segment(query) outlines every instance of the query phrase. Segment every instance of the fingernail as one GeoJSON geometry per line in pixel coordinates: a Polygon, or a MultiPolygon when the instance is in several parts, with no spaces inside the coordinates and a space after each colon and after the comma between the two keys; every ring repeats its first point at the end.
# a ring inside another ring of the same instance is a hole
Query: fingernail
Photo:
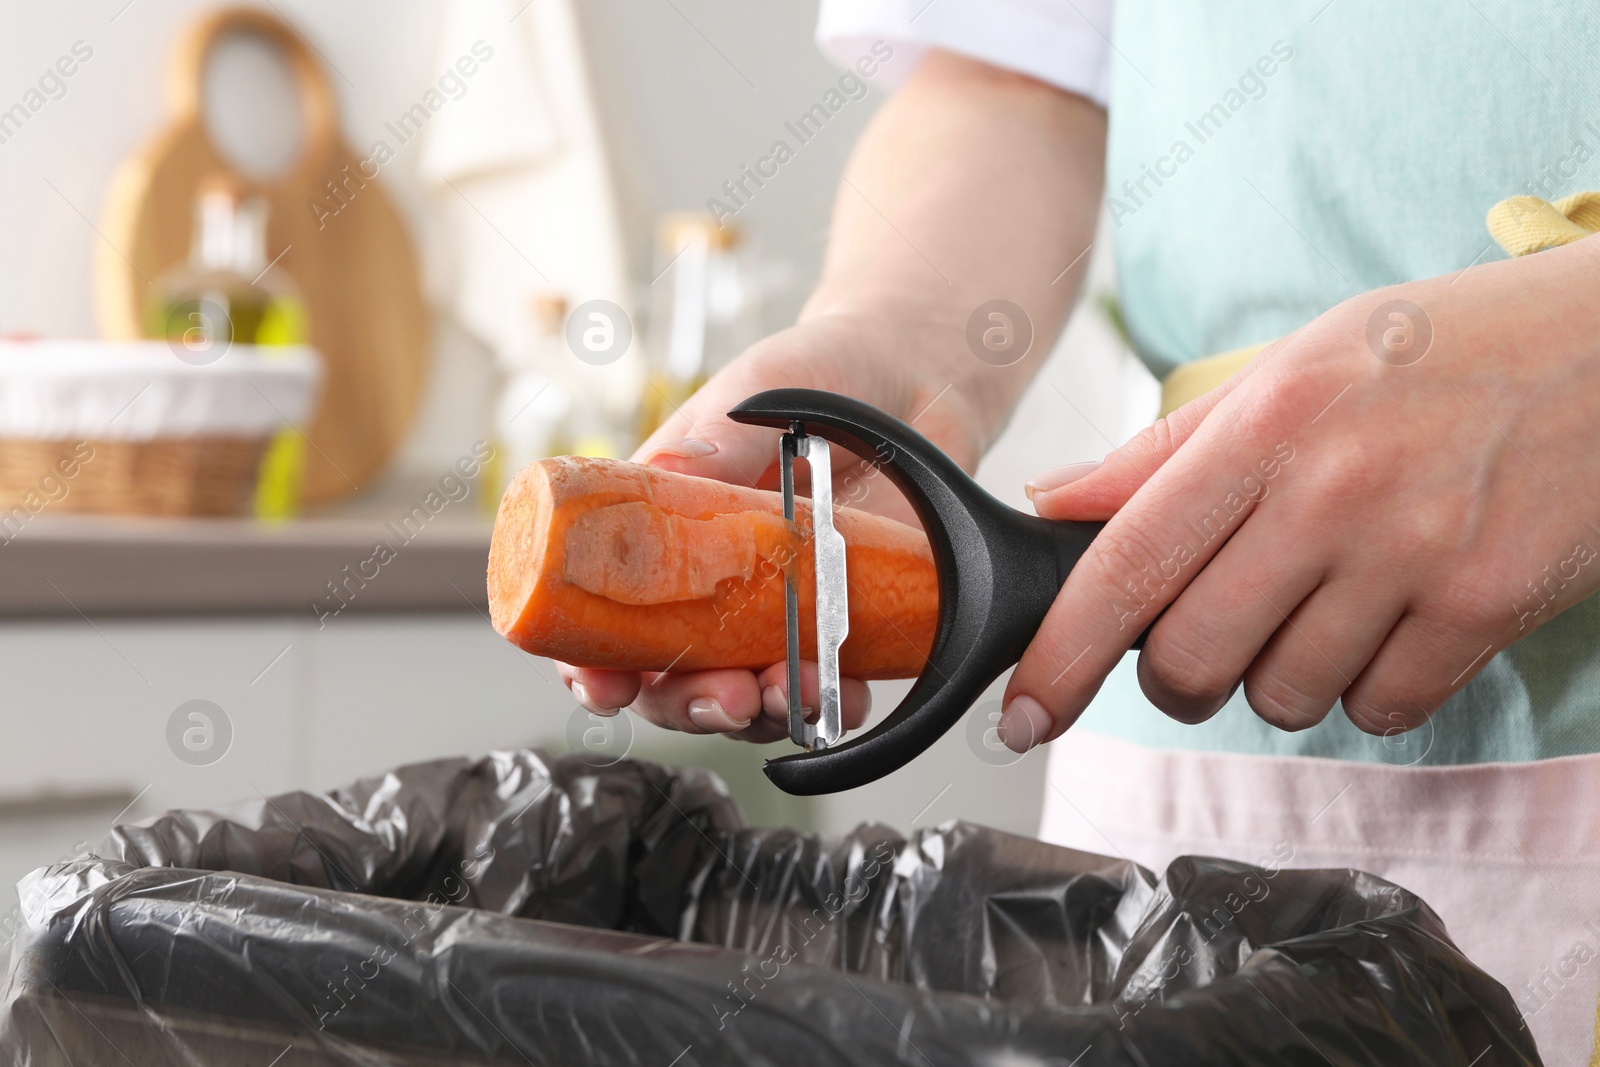
{"type": "Polygon", "coordinates": [[[614,708],[602,708],[595,702],[588,692],[586,687],[582,682],[574,680],[570,687],[572,693],[582,706],[592,713],[605,717],[615,716],[620,709],[614,708]]]}
{"type": "Polygon", "coordinates": [[[1089,475],[1103,466],[1103,461],[1089,461],[1070,464],[1050,469],[1029,479],[1025,486],[1025,492],[1030,501],[1037,492],[1048,492],[1089,475]]]}
{"type": "Polygon", "coordinates": [[[1000,740],[1014,752],[1025,753],[1045,739],[1053,726],[1053,720],[1047,711],[1032,697],[1018,694],[1004,709],[997,727],[1000,740]]]}
{"type": "Polygon", "coordinates": [[[704,440],[693,438],[684,438],[676,441],[671,441],[659,446],[651,452],[646,462],[653,462],[662,456],[669,456],[687,459],[696,459],[712,455],[718,451],[718,446],[704,440]]]}
{"type": "Polygon", "coordinates": [[[775,716],[786,716],[788,712],[788,703],[783,690],[775,684],[764,688],[762,692],[762,707],[765,713],[775,716]]]}
{"type": "Polygon", "coordinates": [[[750,722],[736,719],[715,699],[702,697],[692,700],[687,707],[689,718],[697,726],[710,732],[734,732],[745,728],[750,722]]]}

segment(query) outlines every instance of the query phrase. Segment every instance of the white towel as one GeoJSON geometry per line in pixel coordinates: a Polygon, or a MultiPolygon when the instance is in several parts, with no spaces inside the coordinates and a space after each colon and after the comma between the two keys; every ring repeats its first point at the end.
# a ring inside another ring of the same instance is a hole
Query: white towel
{"type": "MultiPolygon", "coordinates": [[[[611,175],[591,94],[576,16],[571,0],[452,0],[447,4],[438,69],[455,71],[462,56],[472,57],[476,68],[458,98],[451,98],[429,119],[419,167],[423,181],[437,194],[455,261],[437,278],[444,298],[464,327],[492,349],[505,367],[526,347],[535,326],[530,301],[537,292],[558,291],[575,307],[593,299],[607,299],[632,312],[624,248],[611,175]]],[[[636,332],[633,346],[619,362],[598,369],[572,358],[570,372],[576,383],[602,376],[607,395],[636,397],[642,364],[636,332]]]]}

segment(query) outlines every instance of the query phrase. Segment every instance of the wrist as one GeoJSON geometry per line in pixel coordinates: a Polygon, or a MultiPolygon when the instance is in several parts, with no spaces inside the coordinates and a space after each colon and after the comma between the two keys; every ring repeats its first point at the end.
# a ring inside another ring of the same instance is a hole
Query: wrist
{"type": "MultiPolygon", "coordinates": [[[[1036,337],[1024,359],[1003,368],[977,358],[966,336],[971,309],[983,302],[977,298],[968,300],[945,291],[935,294],[856,290],[825,283],[817,288],[800,313],[798,324],[850,339],[845,347],[859,363],[863,376],[884,384],[883,394],[895,400],[891,413],[907,421],[936,417],[929,405],[945,408],[963,422],[963,435],[972,441],[972,462],[996,439],[1039,362],[1047,356],[1051,339],[1036,337]]],[[[926,432],[922,420],[916,427],[926,432]]]]}

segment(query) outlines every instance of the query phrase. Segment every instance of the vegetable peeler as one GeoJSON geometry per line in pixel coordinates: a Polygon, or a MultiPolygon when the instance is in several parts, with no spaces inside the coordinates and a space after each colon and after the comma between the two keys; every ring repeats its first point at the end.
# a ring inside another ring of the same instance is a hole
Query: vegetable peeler
{"type": "Polygon", "coordinates": [[[777,787],[796,796],[826,794],[863,786],[898,769],[922,753],[962,718],[995,678],[1019,660],[1069,574],[1105,523],[1046,520],[1011,508],[989,494],[939,448],[907,424],[861,401],[822,391],[787,387],[754,394],[728,413],[735,422],[785,429],[779,444],[784,517],[794,520],[794,461],[802,457],[809,461],[812,481],[819,707],[811,710],[798,702],[800,633],[796,576],[786,569],[785,606],[790,739],[806,751],[766,762],[764,772],[777,787]],[[910,499],[929,539],[938,579],[939,601],[935,638],[924,667],[904,700],[878,724],[859,737],[844,742],[839,701],[839,650],[848,632],[848,580],[843,539],[833,525],[830,441],[871,460],[910,499]]]}

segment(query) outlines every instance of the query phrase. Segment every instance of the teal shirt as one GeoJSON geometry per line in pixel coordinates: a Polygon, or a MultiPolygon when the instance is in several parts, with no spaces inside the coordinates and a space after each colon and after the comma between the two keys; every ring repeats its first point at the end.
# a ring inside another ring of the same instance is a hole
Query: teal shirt
{"type": "MultiPolygon", "coordinates": [[[[1600,8],[1590,0],[1491,0],[1384,3],[1377,0],[1117,0],[1107,185],[1123,314],[1138,353],[1158,376],[1187,361],[1283,336],[1357,293],[1504,257],[1484,228],[1486,210],[1506,196],[1529,193],[1549,199],[1600,186],[1600,8]]],[[[1240,692],[1212,721],[1193,727],[1169,720],[1144,699],[1127,656],[1081,723],[1091,729],[1160,747],[1427,764],[1521,761],[1600,751],[1600,598],[1589,598],[1498,655],[1424,727],[1385,739],[1360,732],[1336,708],[1318,728],[1287,734],[1258,720],[1240,692]]]]}

